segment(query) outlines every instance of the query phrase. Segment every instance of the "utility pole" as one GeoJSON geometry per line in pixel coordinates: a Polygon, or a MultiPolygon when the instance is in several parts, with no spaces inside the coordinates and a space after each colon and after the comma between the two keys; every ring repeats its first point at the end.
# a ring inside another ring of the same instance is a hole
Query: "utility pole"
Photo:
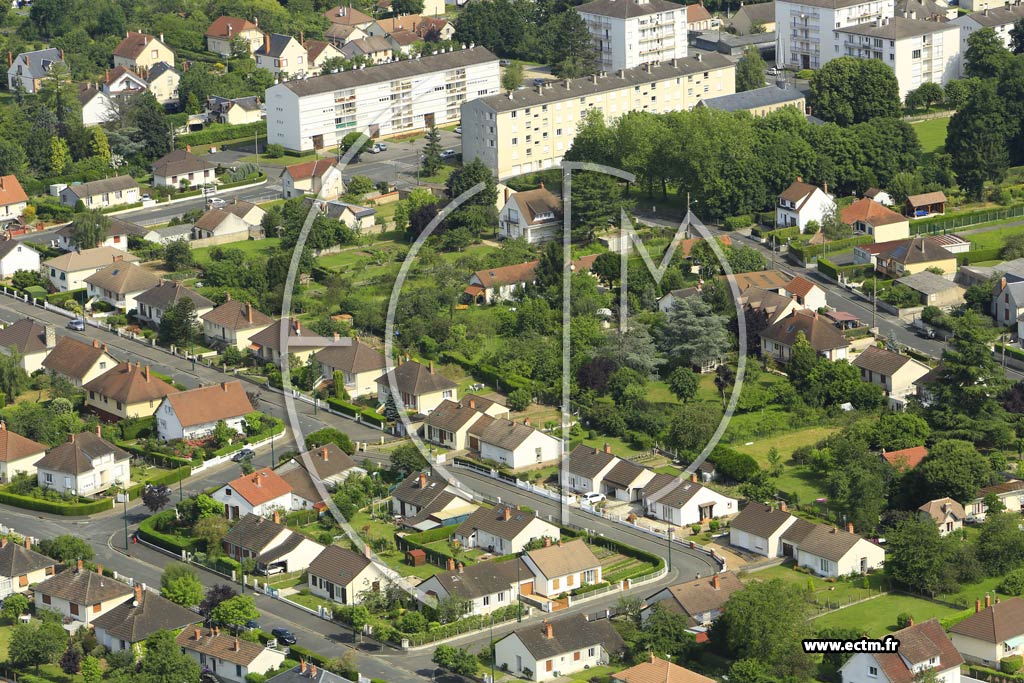
{"type": "Polygon", "coordinates": [[[876,329],[877,300],[877,274],[873,272],[872,300],[872,329],[876,329]]]}

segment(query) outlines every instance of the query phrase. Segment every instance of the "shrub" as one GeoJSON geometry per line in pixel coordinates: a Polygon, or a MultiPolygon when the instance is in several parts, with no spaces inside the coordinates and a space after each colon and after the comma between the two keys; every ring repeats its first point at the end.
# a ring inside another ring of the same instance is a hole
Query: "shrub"
{"type": "Polygon", "coordinates": [[[722,524],[717,519],[713,519],[709,521],[709,530],[713,533],[717,532],[722,524]]]}
{"type": "Polygon", "coordinates": [[[751,225],[754,221],[752,216],[748,214],[730,217],[726,217],[723,222],[723,228],[727,230],[737,230],[745,228],[751,225]]]}
{"type": "Polygon", "coordinates": [[[1000,661],[1000,668],[1002,672],[1008,675],[1013,675],[1020,671],[1024,665],[1024,658],[1020,655],[1016,655],[1004,658],[1000,661]]]}
{"type": "Polygon", "coordinates": [[[737,482],[743,482],[747,481],[759,472],[760,468],[755,460],[749,455],[719,445],[710,454],[709,459],[723,475],[737,482]]]}
{"type": "Polygon", "coordinates": [[[265,155],[269,158],[280,158],[284,156],[285,152],[285,148],[279,144],[273,143],[266,146],[265,155]]]}
{"type": "Polygon", "coordinates": [[[897,624],[898,628],[902,629],[908,627],[913,623],[913,619],[912,615],[906,612],[902,612],[897,617],[897,624]]]}
{"type": "Polygon", "coordinates": [[[1003,581],[999,584],[997,588],[999,592],[1007,595],[1018,596],[1024,594],[1024,569],[1017,569],[1006,575],[1003,581]]]}

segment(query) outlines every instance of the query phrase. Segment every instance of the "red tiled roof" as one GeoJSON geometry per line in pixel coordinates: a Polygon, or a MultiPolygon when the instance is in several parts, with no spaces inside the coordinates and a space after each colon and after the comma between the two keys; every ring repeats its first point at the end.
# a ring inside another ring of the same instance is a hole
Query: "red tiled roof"
{"type": "Polygon", "coordinates": [[[212,22],[207,30],[205,35],[209,37],[223,37],[236,36],[243,31],[258,30],[258,25],[245,19],[227,16],[221,16],[212,22]]]}
{"type": "Polygon", "coordinates": [[[792,279],[785,287],[786,291],[801,297],[806,297],[816,285],[812,282],[802,277],[798,276],[792,279]]]}
{"type": "Polygon", "coordinates": [[[17,203],[29,201],[27,196],[15,175],[5,175],[0,177],[0,206],[4,206],[17,203]]]}
{"type": "Polygon", "coordinates": [[[126,36],[115,49],[113,53],[116,56],[128,59],[135,59],[139,57],[148,45],[156,40],[155,36],[137,32],[129,32],[126,36]]]}
{"type": "Polygon", "coordinates": [[[890,465],[908,470],[913,469],[920,464],[923,459],[928,456],[929,451],[924,445],[895,451],[883,452],[882,456],[890,465]]]}
{"type": "Polygon", "coordinates": [[[335,164],[334,159],[320,159],[312,161],[293,165],[286,167],[286,172],[290,175],[293,180],[302,180],[314,177],[321,177],[331,169],[335,164]]]}
{"type": "Polygon", "coordinates": [[[841,221],[847,225],[851,225],[857,222],[863,222],[875,226],[903,222],[907,220],[904,216],[891,210],[877,202],[865,197],[852,203],[840,212],[841,221]]]}
{"type": "Polygon", "coordinates": [[[225,485],[241,496],[254,507],[275,499],[291,492],[292,488],[282,477],[269,468],[263,468],[248,475],[244,475],[229,482],[225,485]]]}

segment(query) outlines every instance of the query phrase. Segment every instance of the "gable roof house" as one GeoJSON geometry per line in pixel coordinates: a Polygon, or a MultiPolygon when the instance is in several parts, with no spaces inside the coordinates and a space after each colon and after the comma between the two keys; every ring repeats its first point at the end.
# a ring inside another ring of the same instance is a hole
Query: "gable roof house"
{"type": "Polygon", "coordinates": [[[537,244],[557,238],[561,235],[562,225],[562,203],[560,198],[552,193],[542,183],[536,189],[515,193],[511,195],[499,214],[498,232],[501,237],[509,239],[525,239],[528,244],[537,244]]]}
{"type": "Polygon", "coordinates": [[[625,643],[608,619],[590,619],[585,615],[573,615],[563,618],[525,626],[497,641],[494,646],[496,664],[502,671],[508,671],[533,681],[545,681],[606,663],[625,648],[625,643]]]}
{"type": "Polygon", "coordinates": [[[891,634],[900,644],[898,652],[871,653],[856,653],[841,668],[842,683],[874,683],[885,680],[891,683],[911,683],[919,679],[923,672],[934,671],[936,681],[947,683],[957,683],[961,680],[960,667],[965,660],[936,618],[920,624],[914,624],[912,619],[909,626],[891,634]]]}
{"type": "Polygon", "coordinates": [[[5,422],[0,421],[0,482],[8,482],[17,474],[23,472],[33,476],[36,472],[35,464],[45,455],[46,446],[15,432],[8,430],[5,422]]]}
{"type": "Polygon", "coordinates": [[[268,648],[261,644],[241,639],[220,631],[218,627],[210,628],[197,626],[182,630],[176,637],[175,642],[182,650],[219,679],[233,683],[243,683],[249,674],[264,674],[281,666],[286,659],[285,651],[268,648]]]}
{"type": "Polygon", "coordinates": [[[396,408],[401,399],[401,409],[415,411],[420,414],[428,415],[445,399],[457,400],[457,384],[441,374],[435,372],[432,360],[427,367],[415,361],[407,360],[376,378],[378,400],[379,404],[386,404],[393,390],[398,392],[395,402],[396,408]]]}
{"type": "Polygon", "coordinates": [[[40,50],[20,53],[10,62],[8,70],[8,91],[15,92],[19,86],[26,94],[34,94],[40,91],[43,79],[47,76],[54,64],[64,62],[63,50],[55,48],[48,48],[40,50]]]}
{"type": "Polygon", "coordinates": [[[211,494],[213,499],[223,504],[225,517],[230,520],[237,520],[251,514],[263,517],[269,516],[278,510],[292,511],[292,488],[277,471],[267,468],[262,468],[250,474],[244,474],[226,483],[211,494]]]}
{"type": "Polygon", "coordinates": [[[947,311],[966,302],[964,297],[965,287],[945,277],[930,271],[922,271],[896,279],[897,283],[910,289],[919,295],[919,301],[922,306],[935,306],[947,311]]]}
{"type": "Polygon", "coordinates": [[[849,342],[839,330],[816,312],[798,310],[764,329],[760,333],[762,355],[772,355],[775,359],[783,362],[788,361],[792,354],[793,347],[802,333],[817,354],[831,361],[846,359],[849,342]]]}
{"type": "Polygon", "coordinates": [[[386,360],[383,354],[358,339],[348,339],[346,343],[333,344],[322,349],[313,354],[313,359],[320,363],[322,379],[334,382],[341,380],[350,398],[357,398],[375,393],[376,389],[376,379],[386,367],[386,360]],[[340,378],[334,373],[341,373],[340,378]]]}
{"type": "Polygon", "coordinates": [[[100,125],[107,122],[111,119],[112,99],[103,89],[96,84],[90,83],[83,83],[78,85],[77,94],[81,108],[81,117],[83,126],[100,125]]]}
{"type": "Polygon", "coordinates": [[[214,20],[210,25],[205,34],[207,49],[224,57],[230,57],[233,52],[233,45],[236,41],[243,40],[248,43],[250,55],[263,44],[263,35],[258,26],[258,18],[251,22],[242,18],[222,16],[214,20]]]}
{"type": "Polygon", "coordinates": [[[785,293],[796,300],[803,308],[815,311],[826,307],[827,303],[825,290],[817,284],[801,276],[796,276],[786,285],[785,293]]]}
{"type": "Polygon", "coordinates": [[[158,102],[166,107],[178,106],[179,98],[178,88],[181,78],[181,73],[170,64],[166,62],[158,62],[152,66],[143,68],[141,73],[147,88],[154,96],[158,102]]]}
{"type": "Polygon", "coordinates": [[[23,545],[9,541],[7,536],[1,536],[0,541],[0,601],[15,592],[24,593],[28,591],[30,587],[46,579],[46,577],[54,575],[56,562],[52,559],[32,550],[30,540],[26,539],[23,545]]]}
{"type": "Polygon", "coordinates": [[[222,207],[215,207],[208,210],[195,221],[192,231],[192,240],[204,240],[203,244],[207,245],[228,243],[247,240],[250,236],[250,226],[240,217],[222,207]]]}
{"type": "Polygon", "coordinates": [[[207,98],[206,107],[212,117],[218,122],[230,125],[241,125],[249,123],[256,123],[265,118],[265,108],[259,96],[252,96],[233,98],[228,98],[212,95],[207,98]]]}
{"type": "Polygon", "coordinates": [[[528,551],[521,557],[534,575],[533,594],[551,598],[584,585],[602,582],[603,573],[601,563],[583,539],[575,539],[566,543],[561,542],[551,543],[545,539],[545,547],[528,551]]]}
{"type": "Polygon", "coordinates": [[[600,450],[581,443],[572,450],[562,468],[562,485],[570,489],[581,493],[602,492],[602,484],[604,476],[613,469],[619,460],[611,451],[611,447],[607,444],[600,450]]]}
{"type": "Polygon", "coordinates": [[[918,510],[925,519],[929,519],[937,525],[942,537],[962,528],[966,515],[963,505],[949,497],[939,499],[933,500],[919,506],[918,510]]]}
{"type": "Polygon", "coordinates": [[[778,508],[773,507],[751,500],[730,523],[729,528],[730,533],[729,544],[749,552],[771,558],[783,556],[782,535],[799,519],[788,512],[786,504],[781,502],[778,508]]]}
{"type": "Polygon", "coordinates": [[[745,293],[752,287],[757,287],[772,292],[783,294],[786,290],[786,285],[792,280],[776,270],[766,270],[743,273],[735,273],[731,275],[721,275],[717,278],[727,285],[734,283],[741,294],[745,293]]]}
{"type": "Polygon", "coordinates": [[[91,345],[83,343],[72,337],[66,336],[60,339],[42,362],[42,368],[48,371],[62,376],[76,386],[82,386],[106,372],[118,363],[108,352],[106,344],[101,344],[95,339],[91,345]]]}
{"type": "Polygon", "coordinates": [[[771,2],[741,4],[740,9],[732,16],[731,24],[739,35],[749,35],[755,26],[761,26],[767,34],[775,31],[775,3],[771,2]]]}
{"type": "Polygon", "coordinates": [[[138,183],[129,175],[121,175],[106,179],[70,185],[60,191],[59,196],[61,204],[74,208],[80,200],[86,209],[98,209],[137,203],[140,201],[140,191],[138,183]]]}
{"type": "Polygon", "coordinates": [[[49,609],[60,613],[65,620],[65,628],[74,634],[82,624],[87,626],[95,620],[116,607],[133,594],[133,589],[128,584],[89,570],[84,569],[82,560],[78,560],[76,566],[68,568],[37,585],[34,590],[36,609],[49,609]]]}
{"type": "Polygon", "coordinates": [[[252,53],[255,58],[257,67],[268,71],[274,74],[283,74],[288,77],[300,77],[313,72],[307,62],[308,54],[301,42],[292,36],[275,33],[265,33],[263,39],[263,44],[252,53]]]}
{"type": "MultiPolygon", "coordinates": [[[[0,278],[10,278],[18,271],[40,272],[40,257],[39,253],[23,242],[11,238],[10,234],[6,233],[5,237],[0,238],[0,278]]],[[[3,194],[3,182],[0,180],[0,198],[3,194]]]]}
{"type": "Polygon", "coordinates": [[[730,112],[743,111],[749,112],[755,117],[764,117],[770,113],[786,107],[795,107],[802,115],[806,110],[806,95],[783,80],[776,83],[762,87],[722,96],[699,100],[697,106],[730,112]]]}
{"type": "MultiPolygon", "coordinates": [[[[21,220],[27,206],[28,197],[15,175],[2,175],[0,179],[0,223],[4,223],[21,220]]],[[[3,245],[8,248],[4,253],[4,258],[0,263],[0,276],[7,277],[17,270],[31,270],[31,263],[19,264],[7,261],[6,257],[13,245],[3,245]]],[[[24,247],[24,251],[34,253],[36,269],[38,269],[38,253],[29,247],[18,242],[17,246],[24,247]]],[[[11,241],[8,236],[7,241],[11,241]]]]}
{"type": "Polygon", "coordinates": [[[339,25],[352,26],[364,28],[374,22],[373,18],[357,9],[350,6],[341,5],[330,9],[323,13],[330,23],[339,25]]]}
{"type": "Polygon", "coordinates": [[[1024,598],[1014,597],[992,603],[990,596],[986,594],[984,608],[978,599],[975,604],[975,613],[951,627],[949,631],[952,642],[964,659],[969,662],[1000,670],[1003,658],[1024,654],[1024,598]]]}
{"type": "Polygon", "coordinates": [[[103,92],[109,96],[130,95],[141,93],[148,90],[148,83],[141,75],[123,66],[118,66],[105,72],[104,79],[102,86],[103,92]]]}
{"type": "Polygon", "coordinates": [[[830,577],[837,577],[856,573],[863,574],[884,564],[885,552],[883,548],[866,540],[853,532],[852,524],[848,524],[847,531],[822,524],[816,524],[801,538],[795,538],[797,564],[810,569],[819,576],[830,577]]]}
{"type": "Polygon", "coordinates": [[[342,44],[339,49],[340,53],[344,58],[353,59],[360,57],[367,58],[374,64],[389,63],[392,59],[396,50],[400,51],[400,47],[395,44],[390,36],[375,35],[373,36],[365,34],[342,44]]]}
{"type": "Polygon", "coordinates": [[[918,446],[891,451],[882,450],[881,457],[885,461],[892,467],[902,472],[911,470],[918,466],[929,454],[927,447],[923,446],[918,446]]]}
{"type": "Polygon", "coordinates": [[[885,206],[881,203],[870,198],[864,197],[843,208],[840,213],[840,218],[842,222],[852,227],[855,233],[871,236],[875,243],[907,239],[910,237],[909,224],[907,218],[885,206]]]}
{"type": "Polygon", "coordinates": [[[469,430],[484,413],[482,409],[478,409],[476,398],[467,396],[458,401],[444,400],[423,420],[422,436],[427,441],[452,450],[465,450],[468,446],[469,430]]]}
{"type": "Polygon", "coordinates": [[[324,550],[323,546],[282,525],[279,513],[275,510],[273,520],[254,514],[248,514],[240,518],[225,535],[223,541],[225,552],[238,562],[248,559],[255,560],[257,573],[266,575],[272,567],[281,567],[285,573],[306,570],[316,557],[324,550]]]}
{"type": "Polygon", "coordinates": [[[757,287],[748,287],[741,295],[739,301],[743,307],[762,316],[766,326],[774,323],[788,316],[794,311],[800,309],[801,306],[796,296],[788,296],[757,287]]]}
{"type": "Polygon", "coordinates": [[[160,280],[156,275],[132,262],[118,261],[98,270],[84,279],[90,301],[101,300],[122,311],[129,312],[136,310],[135,297],[158,284],[160,280]]]}
{"type": "Polygon", "coordinates": [[[694,473],[689,480],[676,478],[673,482],[659,483],[653,477],[642,493],[643,506],[649,516],[677,526],[688,526],[716,518],[734,514],[739,509],[738,500],[724,495],[699,483],[694,473]]]}
{"type": "Polygon", "coordinates": [[[136,583],[133,588],[134,594],[130,599],[102,615],[92,622],[98,641],[112,652],[131,650],[137,654],[141,654],[141,646],[147,637],[160,630],[176,631],[201,621],[201,615],[177,604],[146,588],[144,584],[136,583]]]}
{"type": "Polygon", "coordinates": [[[876,269],[887,278],[894,279],[921,272],[930,268],[937,268],[950,277],[956,273],[956,255],[949,251],[934,240],[926,237],[915,237],[878,254],[876,258],[876,269]]]}
{"type": "Polygon", "coordinates": [[[997,324],[1005,327],[1015,325],[1024,313],[1024,278],[1011,274],[1003,274],[992,288],[991,312],[997,324]]]}
{"type": "Polygon", "coordinates": [[[776,225],[780,227],[798,226],[802,234],[807,228],[808,223],[814,221],[820,224],[822,220],[829,211],[835,211],[836,207],[833,196],[828,193],[827,183],[821,188],[804,182],[800,176],[778,196],[776,215],[776,225]]]}
{"type": "Polygon", "coordinates": [[[654,470],[624,459],[620,459],[603,477],[604,491],[606,495],[617,500],[628,502],[641,502],[643,498],[643,493],[647,484],[652,481],[656,474],[654,470]]]}
{"type": "Polygon", "coordinates": [[[889,399],[890,408],[898,410],[904,409],[907,397],[917,394],[915,382],[929,372],[929,367],[909,357],[881,348],[872,346],[867,348],[852,361],[852,365],[859,369],[863,381],[879,385],[889,399]]]}
{"type": "Polygon", "coordinates": [[[388,575],[369,558],[368,546],[362,555],[347,548],[332,545],[325,548],[308,566],[308,585],[312,594],[343,605],[359,604],[362,600],[362,594],[367,591],[378,592],[388,579],[388,575]]]}
{"type": "Polygon", "coordinates": [[[56,334],[54,326],[50,324],[43,325],[30,318],[26,317],[5,326],[0,332],[0,353],[7,355],[17,354],[19,358],[19,364],[27,374],[31,374],[40,369],[47,355],[56,346],[56,334]]]}
{"type": "MultiPolygon", "coordinates": [[[[528,262],[478,271],[472,275],[464,292],[473,303],[495,303],[511,298],[518,289],[534,282],[536,269],[539,263],[537,260],[528,262]]],[[[598,255],[594,254],[575,259],[569,269],[575,272],[589,272],[598,255]]]]}
{"type": "Polygon", "coordinates": [[[123,362],[117,365],[101,375],[83,385],[86,395],[85,405],[107,420],[113,420],[137,417],[146,417],[154,414],[165,397],[179,391],[170,384],[152,375],[149,365],[143,367],[138,363],[123,362]]]}
{"type": "Polygon", "coordinates": [[[279,320],[253,335],[250,339],[250,351],[260,360],[266,362],[280,363],[283,354],[293,355],[304,363],[315,353],[325,348],[329,342],[323,337],[313,334],[311,330],[304,331],[298,318],[289,318],[279,320]],[[287,346],[284,346],[282,337],[287,340],[287,346]]]}
{"type": "Polygon", "coordinates": [[[329,488],[339,485],[349,476],[353,474],[365,475],[366,471],[357,465],[350,455],[345,452],[336,444],[332,442],[310,450],[293,460],[306,470],[306,455],[312,464],[313,474],[329,488]]]}
{"type": "Polygon", "coordinates": [[[300,664],[271,678],[266,679],[266,683],[351,683],[348,679],[323,669],[314,664],[308,664],[304,659],[300,664]]]}
{"type": "Polygon", "coordinates": [[[244,433],[244,417],[255,410],[239,379],[169,394],[156,410],[158,436],[164,440],[184,439],[194,440],[212,433],[218,422],[223,421],[237,433],[244,433]]]}
{"type": "Polygon", "coordinates": [[[1024,513],[1024,480],[1014,479],[985,487],[979,489],[974,499],[966,510],[969,516],[973,516],[982,521],[987,513],[988,507],[983,500],[990,494],[996,495],[1003,504],[1006,510],[1014,512],[1019,511],[1024,513]]]}
{"type": "Polygon", "coordinates": [[[198,318],[214,309],[213,302],[176,280],[160,280],[157,284],[136,296],[135,300],[138,319],[155,327],[159,326],[164,314],[180,301],[187,299],[192,301],[198,318]]]}
{"type": "Polygon", "coordinates": [[[543,538],[556,540],[560,538],[559,528],[541,519],[536,514],[506,505],[493,508],[479,508],[456,529],[453,538],[466,548],[481,548],[500,556],[521,552],[529,542],[543,538]]]}
{"type": "Polygon", "coordinates": [[[743,585],[734,572],[726,572],[666,587],[646,599],[644,608],[641,612],[641,621],[646,621],[655,605],[659,605],[668,612],[685,615],[689,626],[708,626],[722,613],[724,605],[732,594],[743,589],[743,585]]]}
{"type": "Polygon", "coordinates": [[[282,195],[285,199],[310,195],[325,200],[332,200],[337,198],[345,191],[341,171],[334,159],[318,159],[313,161],[290,165],[285,168],[281,175],[282,195]]]}
{"type": "Polygon", "coordinates": [[[126,36],[114,50],[114,67],[122,66],[137,72],[144,68],[150,68],[161,62],[165,62],[171,66],[175,64],[175,54],[164,44],[162,33],[159,38],[150,35],[137,32],[127,32],[126,36]]]}
{"type": "Polygon", "coordinates": [[[513,470],[555,462],[561,456],[561,440],[531,426],[529,418],[525,418],[522,422],[482,415],[467,431],[469,449],[478,453],[480,458],[485,461],[494,461],[508,466],[513,470]]]}
{"type": "Polygon", "coordinates": [[[307,54],[308,67],[312,73],[321,74],[324,62],[328,60],[343,57],[342,52],[330,42],[310,39],[303,42],[302,46],[306,50],[307,54]]]}
{"type": "Polygon", "coordinates": [[[160,187],[184,188],[186,187],[195,188],[216,183],[215,167],[217,165],[193,155],[187,147],[185,150],[173,150],[154,162],[152,167],[153,175],[153,186],[160,187]]]}
{"type": "Polygon", "coordinates": [[[204,335],[208,341],[221,347],[231,345],[240,350],[248,350],[250,337],[274,323],[274,319],[255,309],[250,303],[231,299],[229,293],[227,301],[200,317],[203,321],[204,335]]]}
{"type": "Polygon", "coordinates": [[[647,661],[611,675],[612,683],[716,683],[712,679],[657,657],[652,652],[647,661]]]}
{"type": "MultiPolygon", "coordinates": [[[[443,599],[454,597],[470,601],[469,615],[483,615],[515,603],[519,598],[521,588],[531,586],[533,579],[532,572],[522,559],[518,557],[510,560],[481,562],[468,567],[460,566],[443,573],[437,574],[420,584],[418,588],[425,593],[443,599]]],[[[455,562],[451,560],[449,567],[455,562]]]]}
{"type": "Polygon", "coordinates": [[[463,491],[449,484],[444,480],[420,472],[406,477],[392,493],[391,509],[394,515],[401,518],[398,522],[404,526],[424,530],[440,526],[460,523],[476,510],[477,506],[471,504],[463,491]]]}
{"type": "Polygon", "coordinates": [[[324,37],[341,50],[348,42],[359,40],[367,37],[367,33],[362,29],[356,26],[336,23],[331,23],[324,33],[324,37]]]}

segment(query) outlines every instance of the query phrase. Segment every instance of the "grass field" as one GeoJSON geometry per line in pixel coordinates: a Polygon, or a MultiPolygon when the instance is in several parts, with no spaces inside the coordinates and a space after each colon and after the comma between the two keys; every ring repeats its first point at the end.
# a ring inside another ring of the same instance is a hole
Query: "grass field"
{"type": "Polygon", "coordinates": [[[774,436],[755,441],[750,445],[738,445],[733,447],[737,450],[749,454],[763,467],[768,467],[767,455],[771,448],[777,448],[784,459],[784,463],[795,450],[803,446],[815,444],[839,430],[837,427],[812,427],[774,436]]]}
{"type": "Polygon", "coordinates": [[[13,626],[0,626],[0,661],[6,661],[7,659],[9,643],[13,626]]]}
{"type": "Polygon", "coordinates": [[[276,248],[280,242],[280,238],[267,238],[260,240],[248,240],[222,245],[219,247],[204,247],[192,249],[192,253],[196,261],[200,266],[210,262],[210,252],[214,249],[218,248],[231,249],[237,249],[246,253],[247,255],[267,252],[273,248],[276,248]]]}
{"type": "Polygon", "coordinates": [[[831,583],[817,577],[796,571],[789,563],[746,574],[743,578],[744,583],[779,579],[806,589],[810,582],[814,590],[812,602],[821,606],[838,603],[843,604],[862,599],[878,592],[884,585],[884,576],[879,573],[868,576],[870,589],[862,588],[859,582],[838,581],[831,583]]]}
{"type": "Polygon", "coordinates": [[[924,121],[911,124],[917,135],[924,153],[933,153],[944,149],[949,118],[943,117],[924,121]]]}
{"type": "Polygon", "coordinates": [[[911,614],[917,624],[932,618],[943,618],[956,614],[957,610],[923,599],[905,595],[889,594],[856,605],[833,612],[814,620],[812,624],[816,630],[834,627],[848,627],[853,626],[866,632],[869,637],[879,637],[898,629],[896,622],[899,614],[904,613],[911,614]]]}
{"type": "MultiPolygon", "coordinates": [[[[972,249],[997,249],[1003,247],[1007,238],[1014,235],[1024,234],[1024,224],[1002,227],[1001,229],[964,235],[967,240],[971,242],[972,249]]],[[[1021,219],[1018,217],[1002,222],[1015,222],[1020,223],[1021,219]]]]}

